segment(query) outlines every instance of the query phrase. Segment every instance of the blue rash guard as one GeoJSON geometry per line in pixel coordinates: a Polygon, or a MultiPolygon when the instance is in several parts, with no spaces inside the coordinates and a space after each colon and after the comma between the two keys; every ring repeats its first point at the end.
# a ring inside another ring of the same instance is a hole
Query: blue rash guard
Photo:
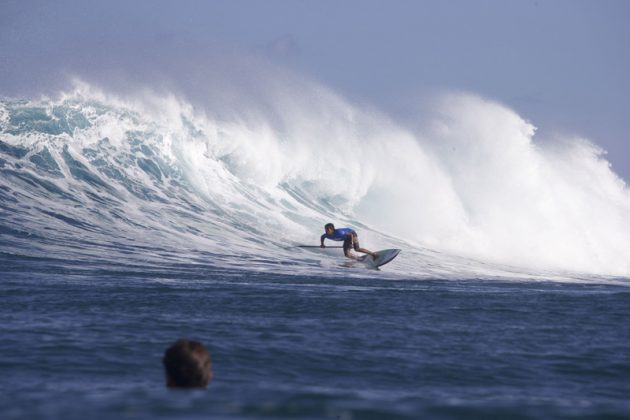
{"type": "Polygon", "coordinates": [[[340,229],[335,229],[333,233],[331,235],[325,234],[321,236],[321,240],[327,239],[337,241],[343,241],[347,239],[347,235],[355,232],[353,230],[349,228],[338,228],[340,229]]]}

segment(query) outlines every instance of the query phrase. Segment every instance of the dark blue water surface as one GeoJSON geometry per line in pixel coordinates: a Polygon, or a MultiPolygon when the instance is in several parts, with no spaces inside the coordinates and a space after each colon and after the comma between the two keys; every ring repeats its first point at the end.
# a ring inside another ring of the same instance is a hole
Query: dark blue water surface
{"type": "Polygon", "coordinates": [[[376,271],[373,279],[305,277],[220,270],[198,264],[165,268],[74,265],[50,260],[17,258],[0,255],[1,304],[0,309],[0,417],[4,419],[71,418],[325,418],[338,419],[413,418],[630,418],[630,288],[622,286],[523,281],[455,280],[383,280],[376,271]],[[206,391],[173,391],[165,388],[161,360],[165,348],[179,337],[197,338],[211,348],[215,377],[206,391]]]}

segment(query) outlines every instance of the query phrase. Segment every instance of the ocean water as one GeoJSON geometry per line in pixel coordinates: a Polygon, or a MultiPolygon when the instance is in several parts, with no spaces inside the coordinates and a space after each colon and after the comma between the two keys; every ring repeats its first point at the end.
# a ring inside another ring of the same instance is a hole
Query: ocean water
{"type": "Polygon", "coordinates": [[[535,126],[504,106],[472,95],[446,95],[436,105],[436,112],[416,127],[404,127],[378,112],[353,105],[324,88],[305,83],[298,98],[284,94],[235,112],[192,104],[181,97],[146,92],[120,97],[84,84],[54,98],[3,99],[0,112],[0,418],[67,418],[628,418],[630,405],[630,194],[593,143],[579,138],[537,142],[535,126]],[[207,391],[173,391],[165,388],[161,360],[164,350],[180,336],[201,340],[212,352],[214,377],[207,391]],[[339,249],[297,248],[298,244],[317,245],[326,222],[357,229],[362,246],[370,249],[401,248],[403,253],[379,271],[348,262],[339,249]]]}

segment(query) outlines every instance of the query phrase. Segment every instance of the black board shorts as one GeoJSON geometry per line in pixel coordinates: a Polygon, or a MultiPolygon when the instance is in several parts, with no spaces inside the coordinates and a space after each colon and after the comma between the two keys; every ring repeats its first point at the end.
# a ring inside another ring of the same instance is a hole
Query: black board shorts
{"type": "Polygon", "coordinates": [[[357,250],[361,247],[360,246],[358,241],[358,237],[356,233],[357,232],[352,232],[351,237],[346,237],[346,239],[344,239],[343,248],[344,252],[351,249],[353,247],[352,243],[354,242],[354,249],[357,250]]]}

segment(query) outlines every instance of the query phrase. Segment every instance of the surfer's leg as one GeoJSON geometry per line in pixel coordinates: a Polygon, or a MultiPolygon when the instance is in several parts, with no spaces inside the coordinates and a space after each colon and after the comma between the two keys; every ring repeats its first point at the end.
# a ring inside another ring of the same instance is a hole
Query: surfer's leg
{"type": "Polygon", "coordinates": [[[372,257],[376,257],[376,255],[375,253],[368,250],[360,247],[358,240],[358,236],[355,234],[354,236],[353,234],[354,240],[354,249],[355,251],[371,255],[372,257]]]}
{"type": "Polygon", "coordinates": [[[352,259],[356,259],[358,258],[351,253],[352,245],[353,241],[350,237],[346,237],[346,239],[344,239],[343,247],[344,255],[348,258],[352,259]]]}
{"type": "Polygon", "coordinates": [[[376,257],[376,254],[373,252],[369,250],[362,248],[355,248],[356,251],[359,252],[371,255],[372,257],[376,257]]]}

